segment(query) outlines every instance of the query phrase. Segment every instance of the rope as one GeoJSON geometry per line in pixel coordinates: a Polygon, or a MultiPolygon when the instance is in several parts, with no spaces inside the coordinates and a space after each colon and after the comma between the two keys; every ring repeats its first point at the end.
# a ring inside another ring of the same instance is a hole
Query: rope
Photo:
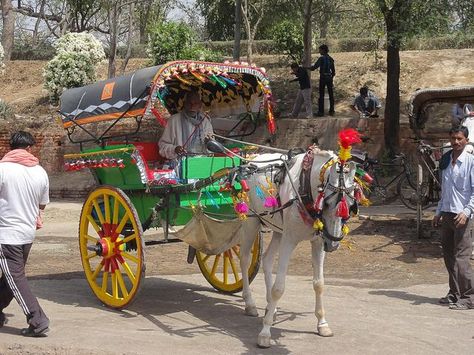
{"type": "MultiPolygon", "coordinates": [[[[269,146],[261,145],[253,143],[250,144],[253,146],[255,146],[261,148],[266,149],[277,152],[285,154],[289,153],[287,152],[289,151],[279,148],[277,148],[269,146]]],[[[219,134],[214,134],[214,136],[222,139],[237,143],[248,144],[250,143],[248,142],[242,141],[230,138],[223,136],[217,135],[219,134]]]]}

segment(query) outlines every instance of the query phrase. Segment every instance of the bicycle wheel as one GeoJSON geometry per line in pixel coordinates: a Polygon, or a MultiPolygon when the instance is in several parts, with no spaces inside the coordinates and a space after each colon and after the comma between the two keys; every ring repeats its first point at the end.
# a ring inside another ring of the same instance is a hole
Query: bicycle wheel
{"type": "Polygon", "coordinates": [[[413,210],[417,210],[417,205],[419,198],[421,198],[422,204],[422,209],[428,208],[431,204],[428,192],[429,190],[427,182],[423,182],[420,189],[421,192],[419,197],[416,188],[413,187],[417,185],[412,181],[410,182],[407,176],[402,177],[397,184],[397,192],[400,199],[403,204],[408,208],[413,210]]]}

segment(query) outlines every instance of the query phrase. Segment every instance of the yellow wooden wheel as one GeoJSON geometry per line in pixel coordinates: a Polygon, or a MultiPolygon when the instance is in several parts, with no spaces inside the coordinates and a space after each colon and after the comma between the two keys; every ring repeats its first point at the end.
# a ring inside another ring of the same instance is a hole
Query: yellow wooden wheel
{"type": "MultiPolygon", "coordinates": [[[[208,255],[200,251],[196,251],[196,258],[201,271],[208,282],[217,290],[224,293],[230,294],[238,292],[242,290],[242,276],[240,266],[240,245],[238,244],[218,255],[208,255]]],[[[251,250],[252,256],[248,272],[249,276],[249,282],[252,282],[258,272],[262,251],[262,236],[258,233],[251,250]]]]}
{"type": "Polygon", "coordinates": [[[82,208],[79,229],[79,240],[82,263],[86,278],[94,294],[106,305],[113,308],[123,308],[131,302],[138,292],[141,280],[144,276],[145,272],[143,241],[143,231],[136,210],[129,199],[121,189],[110,186],[101,186],[90,193],[82,208]]]}

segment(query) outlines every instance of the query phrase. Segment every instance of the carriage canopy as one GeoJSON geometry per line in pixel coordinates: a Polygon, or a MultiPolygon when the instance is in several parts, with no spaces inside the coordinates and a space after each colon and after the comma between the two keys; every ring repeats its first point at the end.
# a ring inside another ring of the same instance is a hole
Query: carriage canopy
{"type": "Polygon", "coordinates": [[[417,130],[423,129],[429,117],[427,109],[431,104],[438,103],[456,103],[465,104],[474,102],[474,86],[461,86],[457,87],[433,88],[417,90],[412,96],[410,100],[409,109],[410,125],[412,129],[417,130]]]}
{"type": "Polygon", "coordinates": [[[156,117],[161,124],[166,124],[166,119],[171,115],[182,110],[185,93],[193,90],[199,90],[205,109],[211,117],[223,117],[250,111],[255,112],[261,110],[265,111],[269,132],[274,133],[276,128],[273,115],[271,91],[268,78],[264,69],[242,63],[220,63],[189,61],[175,61],[158,66],[141,69],[131,74],[102,81],[83,87],[66,90],[61,97],[60,111],[62,122],[64,128],[96,122],[132,117],[145,116],[156,117]]]}

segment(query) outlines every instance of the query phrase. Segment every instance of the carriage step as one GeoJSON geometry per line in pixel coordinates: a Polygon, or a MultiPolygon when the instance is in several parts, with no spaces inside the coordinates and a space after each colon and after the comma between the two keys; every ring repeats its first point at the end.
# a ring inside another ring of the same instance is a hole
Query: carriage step
{"type": "Polygon", "coordinates": [[[145,245],[149,245],[164,244],[180,242],[182,242],[182,240],[177,238],[171,238],[167,239],[159,240],[145,241],[145,245]]]}

